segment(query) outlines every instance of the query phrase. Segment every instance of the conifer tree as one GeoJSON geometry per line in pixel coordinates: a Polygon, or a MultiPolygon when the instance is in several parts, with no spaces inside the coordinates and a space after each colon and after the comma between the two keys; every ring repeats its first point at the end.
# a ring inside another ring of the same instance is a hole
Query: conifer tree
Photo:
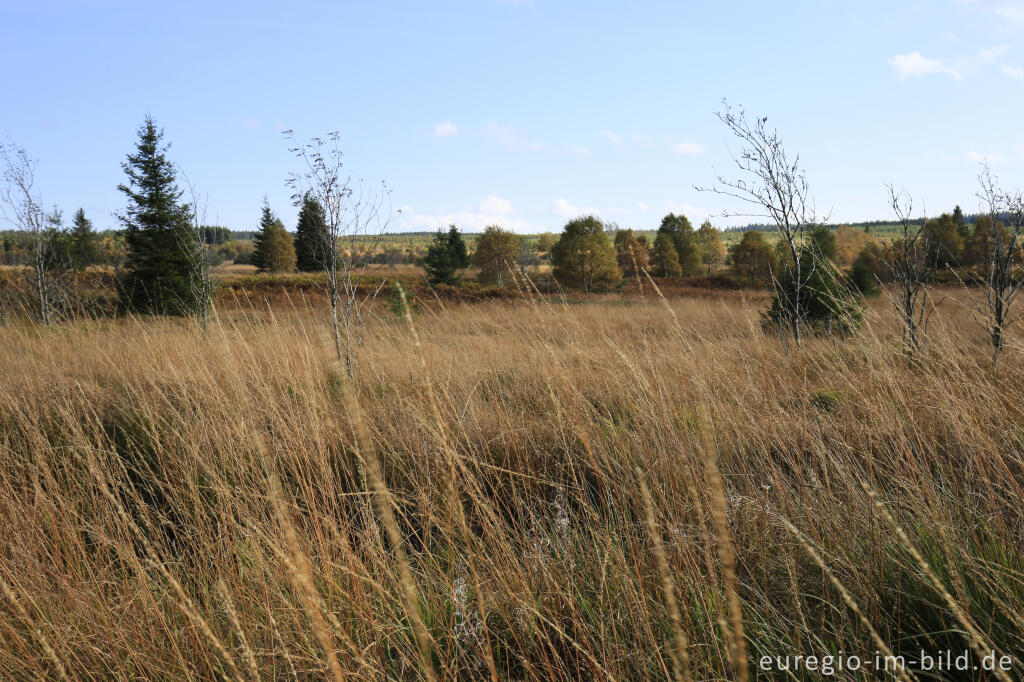
{"type": "Polygon", "coordinates": [[[966,241],[971,235],[971,229],[967,222],[960,206],[956,204],[952,215],[953,221],[962,240],[966,241]]]}
{"type": "Polygon", "coordinates": [[[124,239],[127,251],[125,276],[122,282],[122,302],[130,310],[142,313],[182,315],[195,313],[200,303],[201,275],[196,269],[194,256],[198,246],[196,236],[191,224],[191,207],[182,201],[182,191],[177,187],[176,167],[164,157],[168,146],[162,143],[163,132],[157,128],[153,118],[148,115],[139,130],[137,148],[122,165],[129,181],[117,187],[129,200],[125,209],[118,217],[124,227],[124,239]]]}
{"type": "Polygon", "coordinates": [[[455,225],[451,225],[447,233],[439,230],[433,239],[427,254],[424,267],[431,283],[440,284],[457,285],[459,280],[458,271],[464,269],[469,266],[470,260],[465,242],[461,234],[455,225]]]}
{"type": "Polygon", "coordinates": [[[298,270],[309,272],[322,270],[328,260],[331,239],[324,218],[323,209],[317,199],[310,195],[305,195],[302,200],[294,242],[294,249],[296,257],[296,266],[298,270]]]}
{"type": "Polygon", "coordinates": [[[83,208],[79,208],[74,215],[70,238],[70,249],[72,262],[75,268],[81,270],[97,261],[99,252],[96,233],[93,229],[92,222],[85,216],[83,208]]]}
{"type": "Polygon", "coordinates": [[[262,270],[273,272],[291,272],[295,270],[296,258],[294,243],[292,237],[287,231],[283,223],[275,217],[271,223],[265,228],[259,254],[262,270]]]}
{"type": "Polygon", "coordinates": [[[266,231],[270,224],[274,221],[275,217],[270,207],[268,199],[265,195],[261,209],[261,216],[259,224],[253,238],[253,254],[251,258],[251,264],[256,266],[260,270],[264,270],[261,253],[262,246],[266,231]]]}

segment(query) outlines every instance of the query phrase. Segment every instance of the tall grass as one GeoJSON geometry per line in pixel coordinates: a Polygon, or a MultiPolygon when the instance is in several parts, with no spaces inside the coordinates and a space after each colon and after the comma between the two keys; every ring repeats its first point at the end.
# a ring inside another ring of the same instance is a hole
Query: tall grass
{"type": "MultiPolygon", "coordinates": [[[[1024,672],[1024,373],[1019,346],[1008,349],[1005,372],[993,381],[984,339],[956,304],[940,308],[923,358],[902,356],[896,320],[880,305],[869,312],[865,330],[854,340],[816,339],[788,352],[757,328],[764,301],[732,293],[715,298],[650,300],[593,299],[579,305],[486,303],[424,312],[414,321],[382,317],[371,324],[354,389],[334,360],[323,317],[302,308],[224,313],[205,333],[186,321],[132,319],[0,328],[0,672],[0,679],[652,679],[734,679],[785,676],[758,670],[763,656],[936,652],[969,650],[975,660],[988,649],[1014,658],[1007,680],[1024,672]]],[[[927,678],[925,672],[892,670],[892,679],[927,678]]],[[[884,677],[865,668],[846,679],[884,677]]]]}

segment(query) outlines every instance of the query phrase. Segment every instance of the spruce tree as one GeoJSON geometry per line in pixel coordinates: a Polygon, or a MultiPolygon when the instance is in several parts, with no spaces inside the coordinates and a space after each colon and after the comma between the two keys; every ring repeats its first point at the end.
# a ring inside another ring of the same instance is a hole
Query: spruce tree
{"type": "Polygon", "coordinates": [[[252,264],[262,271],[277,272],[290,272],[295,270],[296,260],[295,245],[292,238],[281,221],[272,210],[266,198],[264,198],[260,223],[254,238],[254,250],[252,258],[252,264]]]}
{"type": "Polygon", "coordinates": [[[72,262],[76,269],[83,270],[88,266],[95,263],[98,259],[98,252],[97,237],[91,222],[85,215],[83,209],[79,208],[74,215],[72,229],[70,235],[70,247],[72,262]]]}
{"type": "MultiPolygon", "coordinates": [[[[284,225],[271,211],[268,220],[265,220],[265,224],[261,223],[260,238],[258,249],[254,252],[254,260],[258,262],[261,270],[272,272],[291,272],[295,270],[296,258],[294,242],[284,225]]],[[[265,207],[264,220],[268,217],[266,211],[270,209],[265,207]]]]}
{"type": "Polygon", "coordinates": [[[424,266],[431,283],[438,284],[457,285],[459,280],[458,271],[467,268],[471,262],[465,242],[457,227],[453,224],[446,233],[439,230],[429,246],[424,266]]]}
{"type": "Polygon", "coordinates": [[[129,181],[117,188],[127,196],[127,207],[118,217],[124,227],[124,239],[127,251],[125,276],[121,284],[123,305],[134,312],[179,315],[194,313],[200,304],[201,273],[195,265],[198,242],[190,224],[191,206],[181,201],[182,191],[177,187],[175,166],[164,157],[168,146],[162,143],[163,132],[157,128],[153,118],[148,115],[139,130],[137,148],[122,165],[129,181]]]}
{"type": "Polygon", "coordinates": [[[971,229],[967,222],[960,206],[956,205],[952,215],[953,221],[957,228],[958,233],[965,242],[971,235],[971,229]]]}
{"type": "Polygon", "coordinates": [[[322,270],[328,261],[328,249],[331,248],[330,237],[324,218],[323,210],[316,198],[308,194],[302,199],[294,242],[294,248],[296,256],[296,266],[298,270],[308,272],[322,270]]]}

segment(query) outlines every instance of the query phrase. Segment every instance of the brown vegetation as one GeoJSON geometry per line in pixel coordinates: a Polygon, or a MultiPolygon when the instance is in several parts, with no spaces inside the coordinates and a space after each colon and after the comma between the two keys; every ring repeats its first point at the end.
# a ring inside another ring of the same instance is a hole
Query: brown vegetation
{"type": "Polygon", "coordinates": [[[217,313],[206,332],[186,320],[120,318],[58,327],[0,327],[0,577],[0,679],[324,679],[343,675],[371,679],[468,679],[722,679],[753,675],[761,655],[853,653],[869,656],[883,643],[897,653],[974,647],[1019,657],[1023,647],[1024,378],[1020,344],[1007,346],[1004,374],[993,380],[985,341],[953,294],[935,315],[922,355],[912,362],[901,354],[899,322],[883,300],[874,302],[860,337],[843,343],[813,338],[788,354],[757,326],[765,295],[709,291],[709,297],[680,299],[596,297],[561,306],[538,300],[426,307],[416,320],[419,342],[404,320],[384,314],[369,322],[355,393],[362,419],[354,419],[320,307],[251,305],[217,313]],[[420,618],[410,618],[408,595],[416,598],[420,618]],[[380,469],[384,491],[366,477],[380,469]]]}

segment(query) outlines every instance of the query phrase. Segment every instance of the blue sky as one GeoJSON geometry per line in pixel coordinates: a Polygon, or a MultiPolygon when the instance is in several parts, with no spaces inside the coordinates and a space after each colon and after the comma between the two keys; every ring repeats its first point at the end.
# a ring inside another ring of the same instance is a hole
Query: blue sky
{"type": "Polygon", "coordinates": [[[81,205],[99,228],[117,226],[111,214],[123,207],[120,166],[147,111],[165,128],[172,158],[208,198],[208,222],[252,230],[265,194],[292,230],[295,214],[283,179],[297,166],[280,131],[288,127],[304,138],[339,130],[349,170],[371,182],[387,181],[396,210],[390,230],[431,229],[451,221],[472,232],[494,222],[519,231],[557,230],[577,212],[594,212],[625,227],[653,228],[667,211],[684,211],[694,223],[736,205],[693,188],[711,183],[715,167],[730,176],[730,149],[736,145],[714,116],[724,97],[770,119],[793,152],[800,152],[819,209],[837,222],[888,217],[883,180],[903,186],[933,215],[958,203],[973,212],[979,159],[987,158],[1005,186],[1024,186],[1024,0],[721,2],[563,2],[552,0],[377,2],[133,2],[109,0],[42,1],[0,5],[0,137],[25,147],[39,162],[38,188],[46,203],[58,203],[68,215],[81,205]]]}

